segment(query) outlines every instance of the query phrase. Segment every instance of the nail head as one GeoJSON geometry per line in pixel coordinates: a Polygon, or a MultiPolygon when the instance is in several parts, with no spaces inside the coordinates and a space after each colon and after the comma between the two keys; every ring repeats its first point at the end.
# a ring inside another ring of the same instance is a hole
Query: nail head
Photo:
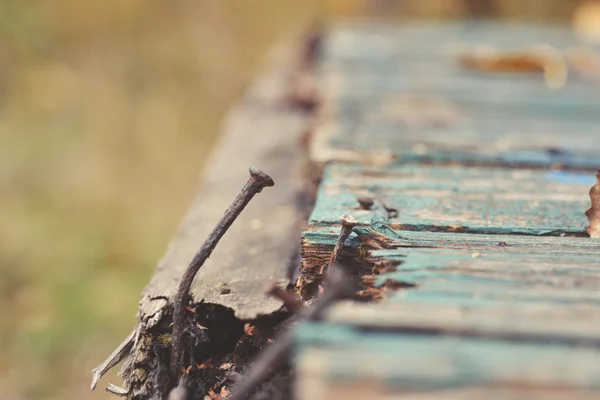
{"type": "Polygon", "coordinates": [[[344,227],[347,227],[352,228],[358,225],[358,221],[353,216],[349,215],[344,215],[340,217],[339,220],[344,227]]]}
{"type": "Polygon", "coordinates": [[[258,183],[263,187],[265,187],[274,186],[274,182],[272,178],[267,174],[258,168],[259,167],[252,166],[248,169],[250,174],[256,181],[258,183]]]}
{"type": "Polygon", "coordinates": [[[373,198],[364,196],[365,197],[359,197],[356,199],[359,204],[361,209],[366,210],[370,210],[374,203],[374,202],[373,198]]]}

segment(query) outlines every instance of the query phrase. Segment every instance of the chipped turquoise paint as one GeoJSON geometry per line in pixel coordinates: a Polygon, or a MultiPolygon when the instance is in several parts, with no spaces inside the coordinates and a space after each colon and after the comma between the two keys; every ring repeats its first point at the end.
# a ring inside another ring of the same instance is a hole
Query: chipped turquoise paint
{"type": "Polygon", "coordinates": [[[453,77],[440,77],[439,79],[429,76],[427,80],[421,79],[427,73],[420,71],[416,71],[412,75],[407,71],[406,77],[401,74],[391,75],[387,77],[378,76],[358,76],[352,73],[346,76],[346,83],[336,94],[339,98],[352,99],[375,102],[384,96],[400,93],[410,93],[416,95],[435,95],[460,105],[467,105],[475,103],[485,104],[491,107],[500,106],[507,110],[524,107],[531,112],[556,112],[566,117],[568,112],[587,115],[591,117],[600,111],[600,93],[594,91],[592,86],[582,86],[568,87],[564,90],[556,92],[550,92],[541,81],[512,81],[506,78],[497,80],[483,79],[475,79],[472,75],[467,78],[463,78],[458,74],[453,77]],[[481,96],[481,92],[495,94],[492,96],[481,96]],[[402,79],[395,78],[402,75],[402,79]]]}
{"type": "Polygon", "coordinates": [[[553,293],[542,296],[538,292],[526,293],[527,287],[514,288],[510,295],[506,293],[506,285],[494,288],[482,286],[478,284],[457,286],[454,291],[450,289],[451,284],[447,283],[439,284],[426,284],[419,290],[407,290],[400,293],[395,293],[390,297],[391,301],[405,301],[426,302],[444,304],[460,304],[464,306],[504,306],[511,305],[518,308],[520,304],[530,303],[545,304],[549,305],[556,304],[569,304],[575,306],[588,306],[599,307],[600,301],[597,291],[584,292],[579,290],[563,291],[557,290],[553,293]]]}
{"type": "Polygon", "coordinates": [[[456,25],[374,26],[367,31],[354,27],[335,32],[325,40],[324,60],[320,72],[322,89],[332,113],[329,117],[338,128],[327,146],[333,149],[353,150],[363,153],[371,151],[391,151],[403,162],[456,162],[547,167],[560,165],[566,168],[597,169],[597,156],[600,146],[595,139],[600,108],[600,92],[584,78],[570,73],[562,90],[548,90],[540,74],[514,74],[481,72],[461,67],[455,60],[457,45],[467,51],[472,46],[481,44],[507,50],[523,50],[535,45],[533,37],[558,48],[576,46],[584,42],[567,29],[528,28],[523,26],[487,26],[463,24],[456,25]],[[407,93],[445,102],[447,109],[442,113],[442,121],[419,114],[418,105],[404,109],[393,102],[407,93]],[[391,102],[387,112],[382,107],[391,102]]]}
{"type": "MultiPolygon", "coordinates": [[[[488,22],[426,25],[374,25],[338,30],[326,38],[321,86],[329,109],[324,122],[328,141],[323,150],[347,150],[366,156],[383,150],[397,156],[390,165],[380,168],[334,162],[326,166],[308,228],[302,235],[303,245],[324,257],[333,248],[339,231],[338,218],[345,213],[355,216],[361,225],[354,232],[376,230],[394,239],[397,249],[369,251],[353,233],[345,245],[369,257],[369,262],[386,259],[398,264],[396,271],[379,276],[376,287],[389,280],[416,285],[387,292],[386,302],[399,303],[394,307],[411,307],[420,303],[452,305],[507,319],[498,322],[507,332],[514,328],[513,311],[521,308],[560,318],[594,314],[600,307],[600,242],[584,237],[589,188],[595,181],[600,143],[596,140],[600,107],[600,92],[573,73],[562,90],[551,91],[544,87],[540,74],[488,74],[459,68],[446,51],[456,44],[473,45],[484,44],[507,50],[520,50],[538,43],[548,43],[562,50],[581,42],[570,30],[537,26],[488,22]],[[355,197],[369,195],[397,209],[398,217],[388,218],[359,208],[355,197]],[[403,94],[418,94],[443,103],[438,113],[435,106],[403,104],[403,94]],[[589,174],[545,170],[559,166],[567,170],[590,170],[589,174]],[[488,165],[492,168],[468,167],[464,165],[488,165]]],[[[534,381],[542,376],[548,385],[600,389],[600,349],[597,344],[579,347],[548,341],[549,332],[541,332],[538,342],[509,341],[428,333],[408,334],[398,324],[394,333],[336,324],[305,322],[293,327],[298,356],[315,347],[325,352],[323,380],[331,382],[364,381],[392,389],[432,389],[534,381]]]]}
{"type": "Polygon", "coordinates": [[[475,297],[471,294],[457,293],[434,292],[414,290],[392,293],[387,297],[387,301],[403,303],[423,303],[445,305],[453,305],[468,308],[483,308],[496,306],[500,305],[505,307],[510,306],[518,307],[522,304],[520,299],[504,299],[500,302],[496,299],[489,298],[475,297]]]}
{"type": "Polygon", "coordinates": [[[485,288],[485,284],[491,284],[503,286],[507,285],[518,286],[523,286],[523,282],[515,277],[514,279],[500,278],[488,278],[476,276],[471,276],[466,273],[462,274],[454,273],[446,273],[442,271],[428,270],[425,269],[416,271],[399,271],[387,274],[381,275],[376,283],[377,288],[382,285],[389,279],[400,282],[418,285],[427,285],[428,281],[437,280],[441,280],[446,284],[460,283],[479,284],[481,288],[485,288]]]}
{"type": "MultiPolygon", "coordinates": [[[[383,225],[378,228],[380,229],[374,229],[378,232],[381,233],[387,237],[394,240],[398,240],[402,238],[394,231],[390,228],[385,225],[383,225]]],[[[355,227],[354,229],[353,227],[353,232],[358,233],[365,235],[369,235],[370,234],[370,230],[369,228],[365,228],[355,227]]]]}
{"type": "Polygon", "coordinates": [[[310,348],[327,348],[328,356],[325,360],[324,379],[334,382],[362,379],[390,388],[402,388],[429,389],[491,384],[504,380],[518,380],[530,374],[539,364],[544,366],[544,378],[554,384],[594,389],[600,388],[600,350],[595,346],[571,346],[541,341],[536,343],[516,342],[479,338],[466,338],[393,333],[367,332],[355,330],[350,327],[328,323],[316,323],[304,322],[294,328],[297,355],[310,348]],[[572,373],[574,367],[579,373],[572,373]]]}
{"type": "Polygon", "coordinates": [[[384,220],[377,216],[374,216],[370,222],[370,227],[374,230],[390,238],[395,239],[400,239],[401,237],[392,229],[388,226],[384,220]]]}
{"type": "Polygon", "coordinates": [[[459,230],[472,233],[493,234],[557,235],[566,234],[583,235],[587,220],[583,211],[589,207],[589,186],[579,183],[556,181],[548,181],[545,172],[535,170],[399,165],[381,169],[334,163],[328,166],[320,187],[316,203],[309,220],[311,226],[327,226],[336,224],[340,215],[349,214],[354,215],[361,225],[370,225],[373,212],[358,209],[356,197],[367,194],[383,198],[399,211],[399,215],[389,220],[389,225],[415,231],[436,230],[459,230]]]}
{"type": "MultiPolygon", "coordinates": [[[[380,286],[389,280],[417,285],[415,289],[407,289],[391,295],[392,301],[405,301],[409,300],[441,302],[464,301],[471,303],[488,302],[503,303],[509,301],[530,302],[547,302],[581,304],[600,304],[600,268],[598,264],[598,255],[547,254],[523,251],[517,252],[509,252],[496,249],[485,251],[476,258],[460,250],[434,249],[427,251],[415,249],[401,255],[402,263],[397,266],[397,271],[380,275],[375,286],[380,286]]],[[[372,256],[382,259],[397,259],[392,251],[373,251],[372,256]]]]}
{"type": "MultiPolygon", "coordinates": [[[[310,242],[312,244],[320,246],[329,246],[332,250],[340,233],[330,228],[321,228],[324,232],[318,231],[306,231],[302,232],[302,240],[310,242]]],[[[361,243],[359,238],[353,232],[346,241],[345,246],[353,248],[359,248],[361,243]]]]}
{"type": "Polygon", "coordinates": [[[477,45],[487,45],[505,51],[526,49],[542,43],[549,43],[560,48],[575,46],[583,42],[571,29],[564,27],[517,23],[504,23],[472,21],[461,21],[448,23],[410,23],[402,26],[379,23],[336,28],[331,34],[325,37],[323,53],[324,60],[342,62],[346,65],[375,64],[381,66],[389,63],[390,58],[396,56],[406,59],[409,54],[412,58],[443,54],[449,57],[459,49],[465,50],[477,45]]]}
{"type": "MultiPolygon", "coordinates": [[[[562,154],[558,155],[550,154],[545,150],[535,151],[523,151],[501,152],[494,154],[486,154],[470,153],[458,151],[446,151],[434,149],[420,154],[416,154],[402,150],[396,151],[398,164],[409,163],[421,163],[426,162],[437,163],[460,162],[467,165],[472,164],[476,165],[497,164],[505,166],[511,166],[516,165],[524,167],[549,167],[555,165],[559,165],[567,168],[586,169],[592,170],[598,167],[599,163],[597,157],[593,155],[577,154],[562,154]]],[[[358,149],[365,152],[379,150],[371,146],[358,149]]]]}
{"type": "MultiPolygon", "coordinates": [[[[412,250],[403,246],[417,247],[422,246],[435,246],[441,249],[456,249],[467,251],[498,250],[515,251],[525,249],[533,254],[535,252],[541,252],[551,256],[561,256],[591,257],[600,261],[600,241],[584,237],[565,237],[513,235],[467,234],[469,233],[414,231],[395,231],[401,238],[398,242],[398,249],[388,250],[372,250],[372,254],[378,257],[394,259],[400,259],[408,254],[412,250]]],[[[330,228],[322,227],[316,227],[302,233],[302,239],[316,246],[334,246],[338,234],[330,228]]],[[[352,234],[345,245],[358,248],[360,244],[359,238],[352,234]]]]}
{"type": "Polygon", "coordinates": [[[516,270],[524,273],[541,272],[559,276],[566,275],[577,276],[581,274],[593,274],[596,279],[600,279],[600,255],[596,252],[587,252],[583,249],[578,254],[550,247],[543,249],[532,248],[528,249],[504,250],[496,246],[495,248],[469,250],[460,248],[412,249],[374,250],[369,253],[372,257],[384,260],[395,260],[401,262],[397,269],[401,271],[408,271],[424,269],[442,269],[446,268],[467,270],[473,267],[478,271],[492,271],[497,269],[501,272],[508,272],[512,273],[516,270]],[[473,253],[477,253],[478,257],[473,258],[473,253]],[[502,268],[497,267],[500,263],[502,268]]]}

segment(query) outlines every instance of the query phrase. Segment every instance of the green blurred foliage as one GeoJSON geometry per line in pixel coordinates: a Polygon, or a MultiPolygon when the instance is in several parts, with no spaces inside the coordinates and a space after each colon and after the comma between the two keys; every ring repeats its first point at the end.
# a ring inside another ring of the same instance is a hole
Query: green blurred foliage
{"type": "MultiPolygon", "coordinates": [[[[219,124],[226,110],[260,68],[265,52],[273,43],[297,33],[315,15],[325,19],[335,16],[360,16],[375,12],[372,2],[353,0],[308,0],[289,2],[270,0],[106,0],[98,2],[71,0],[2,0],[0,8],[0,398],[53,399],[110,398],[101,390],[89,393],[90,370],[112,351],[134,324],[138,297],[198,186],[198,174],[218,132],[219,124]]],[[[457,17],[468,12],[462,0],[380,1],[379,10],[402,16],[457,17]]],[[[547,0],[569,9],[576,2],[547,0]]],[[[532,1],[541,9],[546,10],[548,2],[532,1]]],[[[525,2],[506,0],[504,8],[525,2]]],[[[119,383],[112,372],[112,382],[119,383]]]]}

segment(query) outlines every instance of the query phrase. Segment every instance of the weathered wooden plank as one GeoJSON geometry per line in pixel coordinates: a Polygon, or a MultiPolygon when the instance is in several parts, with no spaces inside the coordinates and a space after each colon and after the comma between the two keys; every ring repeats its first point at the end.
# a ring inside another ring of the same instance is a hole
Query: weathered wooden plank
{"type": "MultiPolygon", "coordinates": [[[[367,250],[353,234],[347,241],[342,259],[349,262],[371,265],[380,261],[394,266],[393,271],[375,277],[374,286],[380,287],[390,280],[403,287],[416,285],[416,288],[387,293],[391,301],[472,306],[488,306],[509,305],[521,307],[525,304],[568,304],[579,307],[600,307],[600,272],[597,267],[600,249],[595,240],[586,238],[513,236],[509,235],[491,235],[397,231],[401,238],[390,242],[395,249],[379,250],[367,250]]],[[[303,233],[302,248],[302,271],[308,277],[326,263],[336,237],[336,228],[318,228],[303,233]]]]}
{"type": "Polygon", "coordinates": [[[529,45],[548,43],[565,50],[581,42],[569,28],[471,22],[444,24],[407,24],[403,25],[351,24],[331,30],[326,37],[319,76],[322,102],[319,112],[319,122],[313,132],[310,155],[314,162],[342,161],[365,162],[399,160],[403,162],[456,162],[467,164],[546,167],[555,166],[578,169],[597,169],[596,155],[600,149],[594,138],[600,106],[600,95],[593,84],[570,66],[565,88],[553,91],[546,87],[541,74],[515,74],[478,72],[461,67],[457,61],[457,43],[465,50],[476,44],[488,44],[507,49],[514,47],[526,50],[529,45]]]}
{"type": "Polygon", "coordinates": [[[385,252],[372,251],[371,256],[379,259],[398,260],[403,263],[397,267],[397,271],[381,275],[375,285],[381,285],[388,279],[426,287],[432,283],[450,283],[453,287],[460,286],[462,280],[479,285],[480,293],[485,292],[487,287],[498,285],[508,290],[513,289],[527,290],[523,296],[534,297],[538,294],[532,290],[536,288],[549,288],[557,293],[562,289],[576,289],[582,297],[600,298],[600,270],[597,265],[598,261],[598,254],[582,253],[578,254],[557,252],[553,254],[528,250],[506,252],[497,246],[492,249],[481,250],[477,252],[451,249],[418,249],[387,251],[388,255],[393,252],[394,256],[386,257],[385,252]],[[404,253],[400,257],[398,253],[404,253]]]}
{"type": "MultiPolygon", "coordinates": [[[[408,256],[417,250],[422,253],[435,253],[443,250],[428,249],[433,248],[452,250],[467,257],[479,257],[498,250],[513,264],[525,253],[531,260],[540,255],[541,262],[546,258],[567,259],[566,263],[593,263],[600,259],[600,246],[596,240],[582,237],[566,237],[488,234],[474,234],[447,232],[396,231],[397,239],[390,240],[389,244],[392,249],[382,250],[369,250],[354,233],[346,241],[341,257],[344,262],[357,263],[372,263],[385,260],[393,265],[405,262],[408,256]]],[[[301,272],[308,277],[327,264],[339,233],[339,226],[314,227],[302,233],[301,256],[301,272]]],[[[459,302],[460,299],[454,298],[447,301],[459,302]]],[[[411,295],[402,300],[408,300],[417,295],[411,295]]],[[[461,301],[467,302],[468,298],[461,301]]]]}
{"type": "MultiPolygon", "coordinates": [[[[589,254],[593,257],[600,252],[600,242],[594,239],[580,237],[511,235],[501,234],[474,234],[451,232],[407,231],[395,231],[401,239],[394,241],[392,246],[398,249],[384,250],[372,250],[368,253],[377,257],[393,259],[397,258],[402,259],[406,254],[406,250],[412,248],[433,247],[451,249],[460,249],[466,252],[494,249],[500,247],[503,251],[508,253],[515,252],[519,253],[525,251],[538,252],[551,255],[561,253],[589,254]]],[[[305,246],[323,247],[325,252],[331,252],[339,233],[339,227],[334,226],[330,227],[314,227],[302,233],[302,240],[305,246]]],[[[358,250],[361,243],[356,235],[352,234],[346,242],[346,248],[358,250]]]]}
{"type": "Polygon", "coordinates": [[[580,115],[595,116],[600,109],[600,95],[593,85],[575,84],[568,85],[560,90],[550,90],[543,82],[541,76],[531,75],[526,79],[493,78],[493,74],[472,73],[472,76],[444,76],[428,74],[426,69],[412,73],[408,68],[402,68],[397,71],[398,76],[367,74],[330,75],[321,79],[321,85],[324,100],[334,102],[340,99],[358,99],[368,104],[386,96],[404,94],[419,96],[435,94],[441,98],[461,104],[476,104],[507,109],[524,108],[532,112],[544,113],[557,112],[574,112],[580,115]]]}
{"type": "Polygon", "coordinates": [[[329,386],[361,385],[369,381],[368,387],[377,387],[374,398],[389,398],[407,392],[427,393],[433,396],[441,391],[480,388],[489,393],[499,389],[524,390],[518,394],[523,395],[525,390],[558,390],[568,397],[578,392],[599,395],[600,389],[598,382],[600,371],[600,348],[590,345],[574,345],[546,342],[509,341],[467,337],[370,332],[358,330],[348,326],[325,323],[304,323],[295,327],[297,343],[299,385],[297,391],[300,399],[319,399],[329,386]]]}
{"type": "Polygon", "coordinates": [[[565,26],[513,22],[473,21],[442,22],[428,23],[419,22],[411,23],[370,23],[362,21],[353,23],[340,23],[331,27],[324,41],[323,59],[343,62],[368,63],[373,61],[388,62],[396,57],[412,57],[437,55],[441,53],[453,53],[459,50],[470,49],[474,46],[483,45],[506,51],[522,50],[543,44],[550,44],[560,49],[568,48],[586,43],[573,30],[565,26]]]}
{"type": "Polygon", "coordinates": [[[561,303],[520,303],[517,308],[513,303],[501,303],[464,306],[453,304],[433,304],[425,302],[408,302],[386,299],[376,304],[368,303],[342,302],[328,309],[323,315],[324,321],[329,323],[349,325],[364,329],[396,332],[468,336],[473,337],[488,337],[499,339],[546,341],[550,340],[573,343],[587,343],[600,345],[600,338],[597,331],[600,324],[599,304],[590,304],[578,306],[561,303]]]}
{"type": "Polygon", "coordinates": [[[360,210],[356,198],[364,196],[370,196],[380,200],[397,211],[397,216],[390,217],[387,222],[393,229],[402,230],[471,232],[476,233],[550,235],[573,234],[582,235],[587,221],[583,213],[589,205],[589,185],[582,183],[582,174],[562,173],[557,181],[556,176],[543,171],[520,169],[500,169],[454,166],[429,166],[399,165],[386,168],[368,167],[353,164],[331,163],[325,170],[315,206],[309,220],[309,226],[335,226],[340,215],[351,214],[363,225],[369,225],[375,210],[360,210]]]}
{"type": "MultiPolygon", "coordinates": [[[[598,395],[592,392],[536,388],[476,387],[427,390],[397,390],[393,391],[369,381],[362,380],[349,382],[344,381],[340,382],[332,380],[326,381],[316,374],[308,373],[300,376],[296,385],[298,400],[309,399],[321,400],[336,399],[359,400],[367,399],[396,400],[479,400],[483,399],[506,400],[563,400],[567,398],[575,400],[596,400],[598,395]]],[[[311,357],[327,357],[326,351],[316,350],[311,353],[311,357]]]]}
{"type": "MultiPolygon", "coordinates": [[[[490,94],[482,97],[483,102],[489,100],[485,97],[493,97],[488,101],[513,103],[515,102],[524,103],[528,101],[539,103],[556,102],[560,104],[571,102],[582,102],[587,99],[598,101],[599,96],[593,89],[593,83],[598,83],[575,71],[567,69],[567,73],[564,77],[564,86],[553,89],[547,86],[542,72],[509,73],[505,72],[485,72],[463,67],[453,58],[440,57],[439,59],[421,61],[412,59],[406,60],[402,63],[397,63],[394,69],[388,70],[380,69],[376,66],[367,66],[360,68],[352,68],[346,65],[342,67],[320,64],[320,76],[319,83],[323,97],[328,100],[354,98],[372,98],[390,93],[404,91],[416,92],[439,91],[440,95],[445,95],[450,98],[455,94],[477,94],[478,88],[490,94]],[[552,98],[550,99],[541,99],[533,97],[540,92],[552,98]],[[525,98],[516,98],[519,96],[529,96],[525,98]]],[[[598,103],[592,103],[585,106],[599,108],[598,103]]]]}
{"type": "Polygon", "coordinates": [[[374,286],[381,286],[388,280],[417,286],[415,288],[391,294],[390,299],[394,301],[426,302],[436,304],[455,304],[489,306],[498,304],[519,307],[524,303],[561,304],[600,306],[600,272],[597,267],[597,255],[556,254],[548,255],[541,253],[505,253],[500,250],[490,250],[474,253],[460,251],[444,250],[432,251],[414,250],[405,255],[396,272],[386,273],[379,277],[374,286]]]}
{"type": "Polygon", "coordinates": [[[377,304],[340,304],[327,311],[322,322],[296,325],[298,382],[295,389],[299,399],[353,398],[549,398],[592,398],[600,396],[600,339],[596,336],[600,307],[600,271],[597,267],[600,245],[584,233],[589,187],[596,182],[593,173],[522,168],[561,165],[568,169],[597,169],[597,149],[593,140],[600,99],[579,77],[571,77],[562,91],[550,92],[537,76],[481,74],[461,69],[447,54],[459,44],[467,49],[479,43],[515,50],[543,41],[562,49],[580,42],[569,29],[518,26],[508,29],[500,24],[461,23],[440,25],[386,26],[360,25],[337,29],[327,37],[321,74],[322,103],[311,149],[311,159],[317,163],[333,161],[325,167],[307,230],[302,234],[301,290],[308,298],[321,278],[317,272],[328,261],[340,229],[338,217],[349,213],[360,223],[346,242],[340,259],[369,289],[385,295],[377,304]],[[374,199],[373,207],[358,203],[360,197],[374,199]],[[385,236],[384,246],[371,238],[385,236]]]}
{"type": "Polygon", "coordinates": [[[347,103],[340,109],[321,110],[324,115],[314,130],[310,153],[311,159],[315,162],[342,161],[357,162],[370,159],[380,159],[384,162],[409,163],[446,163],[453,162],[478,165],[523,166],[541,168],[556,166],[566,169],[597,169],[599,146],[594,139],[597,121],[586,117],[578,120],[562,119],[516,115],[508,116],[494,115],[494,111],[485,110],[477,111],[432,97],[397,96],[396,99],[378,100],[371,103],[347,103]]]}

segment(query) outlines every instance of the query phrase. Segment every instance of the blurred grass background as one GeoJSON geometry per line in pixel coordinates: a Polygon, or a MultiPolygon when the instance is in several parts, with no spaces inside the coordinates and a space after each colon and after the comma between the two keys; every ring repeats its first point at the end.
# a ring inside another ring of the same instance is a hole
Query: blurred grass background
{"type": "Polygon", "coordinates": [[[112,399],[102,390],[108,380],[119,383],[112,372],[94,393],[89,392],[90,370],[107,356],[134,325],[138,298],[197,188],[199,171],[218,133],[221,118],[259,69],[267,48],[284,37],[295,34],[314,17],[361,16],[383,11],[387,15],[444,18],[460,17],[470,12],[492,13],[500,17],[570,18],[577,0],[508,0],[492,2],[477,0],[442,0],[412,1],[307,0],[287,2],[272,0],[105,0],[97,3],[73,0],[1,0],[0,13],[0,399],[112,399]]]}

